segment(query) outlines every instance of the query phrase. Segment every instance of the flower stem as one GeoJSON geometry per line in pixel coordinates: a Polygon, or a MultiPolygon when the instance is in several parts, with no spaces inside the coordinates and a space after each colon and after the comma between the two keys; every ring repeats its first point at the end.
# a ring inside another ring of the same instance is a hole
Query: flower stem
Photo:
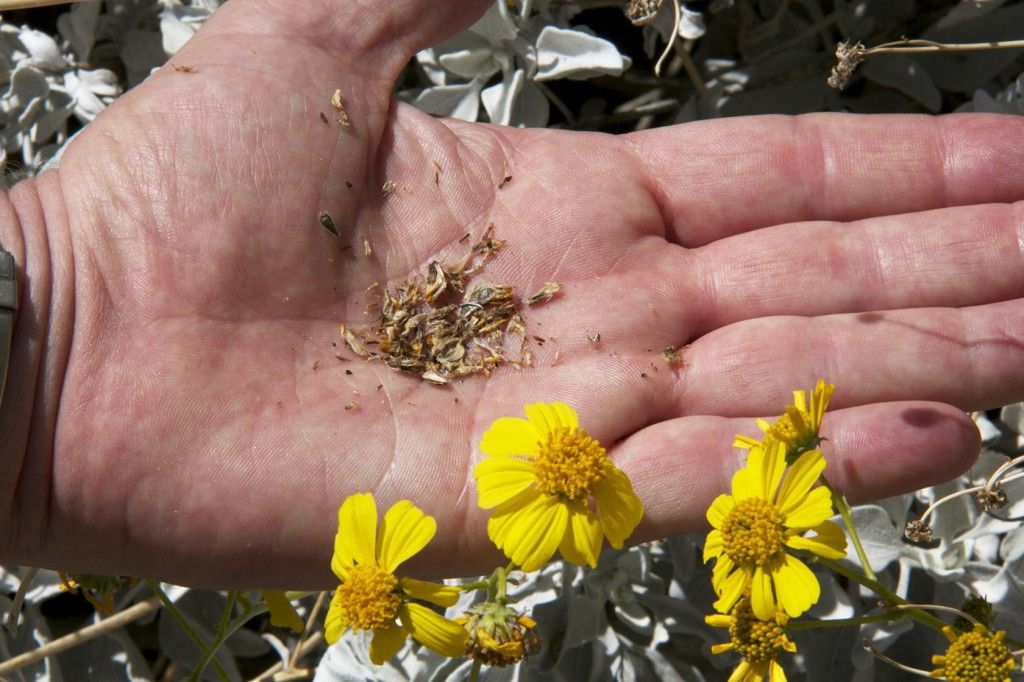
{"type": "Polygon", "coordinates": [[[468,678],[468,682],[478,682],[481,668],[481,660],[474,660],[468,678]]]}
{"type": "Polygon", "coordinates": [[[895,620],[903,616],[900,611],[887,610],[879,613],[850,618],[840,619],[830,619],[814,621],[809,620],[796,622],[790,621],[785,627],[791,631],[800,631],[817,629],[856,626],[877,622],[895,620]]]}
{"type": "Polygon", "coordinates": [[[830,491],[833,503],[844,522],[846,526],[857,555],[866,577],[871,580],[876,580],[876,575],[871,566],[852,518],[852,509],[845,497],[832,486],[823,474],[820,481],[830,491]]]}
{"type": "MultiPolygon", "coordinates": [[[[876,580],[854,570],[850,569],[838,562],[818,556],[817,561],[834,572],[847,578],[871,590],[891,604],[905,605],[910,602],[901,598],[876,580]]],[[[946,625],[943,621],[920,609],[911,609],[906,611],[909,617],[916,621],[939,631],[946,625]]]]}
{"type": "Polygon", "coordinates": [[[204,657],[189,676],[188,682],[198,682],[204,669],[211,663],[216,664],[215,655],[226,640],[236,631],[252,618],[269,610],[264,601],[247,608],[237,617],[218,630],[217,634],[211,646],[204,657]]]}
{"type": "MultiPolygon", "coordinates": [[[[209,655],[208,647],[203,640],[163,590],[157,581],[146,579],[145,583],[156,596],[182,629],[204,656],[209,655]]],[[[230,678],[219,661],[213,660],[214,668],[223,682],[230,682],[230,678]]]]}
{"type": "Polygon", "coordinates": [[[882,44],[869,48],[865,48],[862,53],[863,57],[881,54],[908,53],[938,52],[949,51],[955,52],[988,50],[995,49],[1017,49],[1024,48],[1024,40],[998,41],[992,41],[977,43],[943,43],[920,39],[906,39],[882,44]]]}

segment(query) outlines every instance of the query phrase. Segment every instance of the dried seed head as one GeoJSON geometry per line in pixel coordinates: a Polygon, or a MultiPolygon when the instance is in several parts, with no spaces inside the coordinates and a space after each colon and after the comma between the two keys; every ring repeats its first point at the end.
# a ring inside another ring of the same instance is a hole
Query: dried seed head
{"type": "Polygon", "coordinates": [[[625,10],[626,17],[636,26],[643,26],[651,22],[657,14],[664,0],[631,0],[625,10]]]}
{"type": "Polygon", "coordinates": [[[862,43],[840,42],[836,49],[836,63],[827,82],[830,87],[839,90],[844,89],[858,66],[864,58],[865,49],[862,43]]]}
{"type": "Polygon", "coordinates": [[[931,543],[934,539],[934,534],[932,528],[926,523],[919,520],[911,520],[906,525],[904,535],[909,542],[916,544],[926,544],[931,543]]]}
{"type": "Polygon", "coordinates": [[[1003,508],[1008,504],[1008,496],[1003,487],[998,483],[988,488],[981,488],[975,492],[975,498],[977,503],[987,514],[1003,508]]]}
{"type": "Polygon", "coordinates": [[[532,306],[551,300],[561,289],[561,285],[556,282],[546,282],[540,290],[527,299],[527,305],[532,306]]]}

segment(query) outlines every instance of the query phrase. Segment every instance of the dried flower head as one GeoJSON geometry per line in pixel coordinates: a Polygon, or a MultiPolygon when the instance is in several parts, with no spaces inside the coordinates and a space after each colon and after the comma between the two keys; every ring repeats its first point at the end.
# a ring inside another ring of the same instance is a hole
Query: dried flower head
{"type": "Polygon", "coordinates": [[[905,538],[910,542],[916,544],[927,544],[933,542],[934,538],[933,530],[930,525],[925,522],[918,520],[912,520],[907,522],[904,532],[905,538]]]}
{"type": "Polygon", "coordinates": [[[1001,484],[997,483],[989,487],[983,487],[975,492],[975,499],[978,505],[987,513],[991,513],[1005,507],[1008,503],[1008,496],[1001,484]]]}
{"type": "Polygon", "coordinates": [[[827,82],[830,87],[840,90],[845,88],[857,67],[864,58],[865,49],[862,43],[840,42],[836,49],[836,63],[827,82]]]}
{"type": "MultiPolygon", "coordinates": [[[[960,610],[986,627],[991,628],[993,621],[993,605],[982,595],[972,594],[965,598],[960,610]]],[[[964,616],[958,616],[953,625],[954,629],[961,632],[966,632],[973,629],[974,624],[971,620],[964,616]]]]}
{"type": "Polygon", "coordinates": [[[625,10],[626,17],[636,26],[643,26],[653,21],[664,1],[665,0],[631,0],[625,10]]]}
{"type": "Polygon", "coordinates": [[[502,667],[515,664],[538,649],[540,644],[540,637],[535,631],[536,621],[503,604],[492,602],[484,602],[471,607],[467,613],[454,620],[465,627],[469,635],[466,647],[466,656],[492,667],[502,667]]]}

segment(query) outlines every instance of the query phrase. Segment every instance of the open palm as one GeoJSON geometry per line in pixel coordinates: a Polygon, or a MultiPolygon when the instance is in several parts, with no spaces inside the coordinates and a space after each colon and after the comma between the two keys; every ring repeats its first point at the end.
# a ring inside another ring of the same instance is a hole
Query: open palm
{"type": "Polygon", "coordinates": [[[1011,148],[1024,132],[1022,122],[990,115],[939,118],[820,116],[712,121],[624,136],[516,129],[435,119],[390,99],[393,79],[412,52],[471,22],[488,0],[445,3],[275,2],[232,0],[170,63],[99,117],[68,149],[58,170],[33,181],[47,224],[53,283],[46,372],[37,415],[4,538],[15,560],[81,571],[152,575],[198,586],[326,586],[337,506],[349,493],[372,490],[384,504],[408,497],[439,521],[439,533],[414,569],[433,574],[472,574],[494,566],[471,473],[481,435],[496,416],[520,416],[522,403],[558,399],[576,406],[586,430],[609,446],[614,461],[630,475],[647,512],[637,540],[703,527],[703,512],[741,461],[730,445],[735,432],[751,432],[752,417],[778,414],[794,388],[809,388],[821,376],[839,385],[825,430],[830,477],[855,500],[892,494],[950,478],[973,462],[978,436],[962,410],[1002,404],[1024,396],[1022,222],[1012,203],[1024,197],[1024,161],[1011,148]],[[440,388],[353,356],[339,339],[338,324],[369,324],[367,286],[409,279],[434,258],[455,260],[491,221],[506,245],[482,275],[528,294],[548,280],[562,283],[559,297],[526,313],[529,331],[545,339],[530,369],[505,368],[440,388]],[[352,126],[338,126],[329,98],[339,88],[352,126]],[[320,211],[330,212],[342,235],[333,238],[316,221],[320,211]],[[659,356],[665,347],[682,347],[682,364],[671,368],[659,356]]]}

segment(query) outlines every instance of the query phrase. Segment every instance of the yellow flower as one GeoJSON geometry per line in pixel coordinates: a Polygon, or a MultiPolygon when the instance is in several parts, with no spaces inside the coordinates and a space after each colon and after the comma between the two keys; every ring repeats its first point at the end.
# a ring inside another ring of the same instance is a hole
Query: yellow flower
{"type": "Polygon", "coordinates": [[[712,653],[717,654],[735,650],[744,658],[729,677],[729,682],[761,682],[766,679],[772,682],[786,682],[786,677],[783,669],[776,659],[780,651],[795,652],[797,647],[789,638],[785,627],[790,617],[775,610],[769,618],[759,619],[753,614],[749,597],[741,597],[729,615],[715,614],[704,618],[709,625],[728,628],[730,642],[711,646],[712,653]]]}
{"type": "Polygon", "coordinates": [[[819,433],[824,415],[836,386],[820,379],[812,392],[809,407],[804,390],[793,391],[794,403],[785,408],[785,413],[774,423],[760,419],[756,421],[765,435],[762,441],[744,436],[737,436],[734,442],[734,447],[748,449],[760,444],[768,445],[773,442],[784,442],[787,447],[787,456],[791,460],[803,452],[816,448],[820,441],[819,433]]]}
{"type": "Polygon", "coordinates": [[[707,518],[714,529],[708,535],[704,550],[704,562],[717,557],[712,576],[712,583],[719,598],[714,607],[720,612],[728,613],[741,597],[749,591],[753,612],[760,620],[768,620],[777,609],[792,617],[800,616],[820,597],[820,586],[815,576],[803,562],[786,552],[786,548],[807,551],[833,560],[845,556],[846,539],[841,527],[826,519],[833,514],[830,493],[825,487],[812,487],[826,465],[821,451],[812,450],[801,455],[786,474],[785,445],[779,441],[751,450],[744,468],[736,472],[732,480],[732,495],[719,495],[708,509],[707,518]],[[803,537],[808,529],[817,533],[812,537],[803,537]]]}
{"type": "Polygon", "coordinates": [[[408,636],[445,656],[455,657],[463,655],[467,634],[462,626],[439,615],[428,607],[409,600],[418,599],[447,607],[456,603],[459,593],[458,588],[407,578],[397,578],[393,573],[398,566],[424,548],[436,533],[436,521],[407,500],[399,501],[386,512],[383,522],[378,529],[376,503],[371,493],[348,496],[338,511],[338,526],[331,566],[341,582],[332,599],[325,621],[326,641],[332,645],[350,628],[375,632],[370,645],[370,658],[378,666],[396,654],[408,636]]]}
{"type": "Polygon", "coordinates": [[[469,612],[454,619],[466,628],[469,634],[466,651],[469,657],[491,667],[503,667],[517,663],[540,646],[540,638],[535,631],[536,623],[533,619],[518,613],[513,609],[501,603],[493,602],[483,602],[470,608],[469,612]]]}
{"type": "Polygon", "coordinates": [[[971,631],[964,633],[958,632],[947,625],[942,631],[951,643],[944,655],[934,655],[931,662],[939,667],[930,673],[930,677],[946,679],[950,682],[1011,682],[1010,674],[1016,667],[1014,658],[1003,640],[1006,635],[1005,631],[992,632],[977,622],[971,631]]]}
{"type": "Polygon", "coordinates": [[[560,402],[524,405],[526,420],[515,418],[498,418],[483,436],[480,447],[485,457],[475,468],[480,508],[494,509],[488,524],[488,533],[493,542],[521,569],[528,572],[541,568],[558,550],[568,562],[596,566],[603,538],[607,537],[612,547],[621,548],[643,516],[643,507],[627,476],[613,464],[602,445],[579,427],[577,414],[572,407],[560,402]]]}

